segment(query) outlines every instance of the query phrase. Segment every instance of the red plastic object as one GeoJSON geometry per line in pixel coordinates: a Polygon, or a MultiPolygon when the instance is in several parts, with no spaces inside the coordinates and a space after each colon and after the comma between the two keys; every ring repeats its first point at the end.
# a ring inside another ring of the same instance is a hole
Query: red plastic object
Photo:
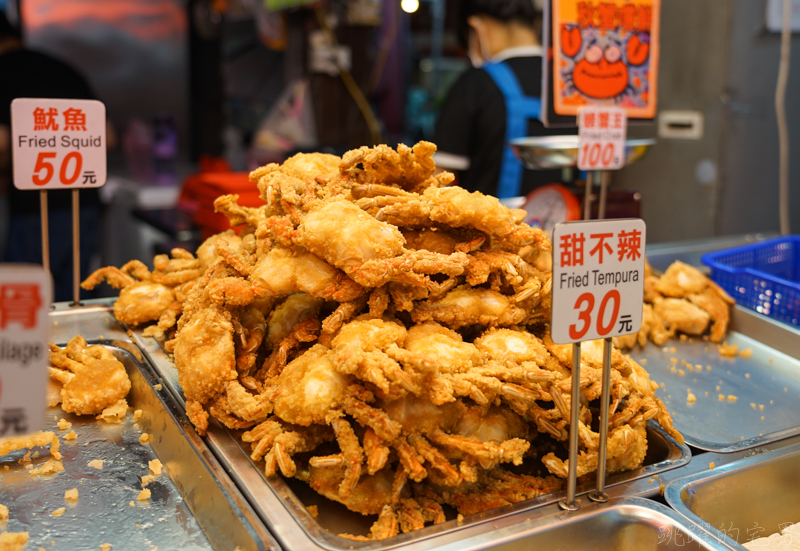
{"type": "Polygon", "coordinates": [[[239,195],[238,203],[243,206],[256,207],[264,204],[259,195],[256,183],[249,181],[247,172],[203,172],[190,176],[185,180],[179,201],[179,207],[191,214],[194,222],[202,231],[204,238],[231,228],[229,222],[224,215],[214,212],[214,202],[220,195],[235,194],[239,195]]]}

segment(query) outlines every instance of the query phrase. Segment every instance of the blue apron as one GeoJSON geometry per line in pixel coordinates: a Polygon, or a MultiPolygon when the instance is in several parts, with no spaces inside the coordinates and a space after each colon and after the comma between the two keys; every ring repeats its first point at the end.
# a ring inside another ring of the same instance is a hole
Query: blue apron
{"type": "Polygon", "coordinates": [[[523,171],[523,165],[515,156],[507,142],[526,136],[529,119],[539,119],[541,107],[540,98],[525,96],[513,71],[505,62],[484,64],[483,68],[488,73],[500,90],[504,98],[506,113],[506,132],[499,180],[496,194],[499,199],[519,196],[521,188],[523,171]]]}

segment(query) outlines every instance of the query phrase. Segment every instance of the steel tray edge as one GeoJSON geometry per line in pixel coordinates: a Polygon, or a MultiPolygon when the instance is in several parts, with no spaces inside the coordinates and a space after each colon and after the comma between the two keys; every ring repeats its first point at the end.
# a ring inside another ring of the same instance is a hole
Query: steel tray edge
{"type": "Polygon", "coordinates": [[[669,505],[679,515],[693,523],[702,527],[716,538],[732,549],[746,551],[742,545],[730,538],[723,532],[713,527],[693,512],[685,505],[681,496],[683,492],[697,483],[717,477],[764,462],[777,460],[785,456],[800,453],[800,441],[780,447],[760,449],[758,452],[745,454],[723,465],[711,469],[703,470],[677,478],[668,483],[664,492],[665,499],[669,505]]]}

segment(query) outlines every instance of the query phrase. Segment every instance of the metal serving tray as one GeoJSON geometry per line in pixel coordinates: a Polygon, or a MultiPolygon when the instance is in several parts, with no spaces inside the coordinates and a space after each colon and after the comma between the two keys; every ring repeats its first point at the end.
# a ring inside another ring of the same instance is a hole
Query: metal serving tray
{"type": "Polygon", "coordinates": [[[717,345],[700,339],[670,340],[661,348],[649,342],[643,350],[638,347],[630,352],[631,357],[644,364],[652,379],[663,385],[657,392],[669,409],[676,427],[684,436],[688,444],[707,451],[730,452],[754,447],[800,434],[800,330],[739,307],[732,308],[732,331],[725,340],[730,344],[737,344],[740,349],[752,349],[752,357],[721,357],[717,345]],[[696,397],[694,404],[687,401],[689,388],[696,397]],[[682,361],[692,364],[691,371],[682,361]],[[729,401],[728,396],[734,396],[736,401],[729,401]]]}
{"type": "MultiPolygon", "coordinates": [[[[230,550],[237,546],[243,551],[279,547],[225,473],[166,390],[156,390],[159,380],[105,305],[72,308],[60,303],[50,315],[52,340],[60,344],[81,333],[90,343],[106,345],[125,366],[132,384],[127,400],[132,409],[122,423],[115,425],[63,412],[60,407],[50,408],[45,429],[59,434],[65,471],[57,474],[32,476],[20,461],[27,449],[0,457],[0,481],[0,502],[10,508],[10,518],[0,530],[29,531],[29,547],[65,549],[95,549],[108,542],[115,549],[143,549],[230,550]],[[148,485],[153,496],[146,502],[138,502],[136,498],[141,488],[141,476],[148,473],[148,461],[159,458],[163,465],[163,474],[148,485]],[[78,438],[68,442],[55,423],[61,417],[70,422],[78,438]],[[78,487],[80,499],[74,504],[64,501],[64,491],[78,487]],[[87,462],[101,458],[104,462],[102,471],[88,467],[87,462]],[[132,423],[132,410],[142,409],[142,415],[137,424],[132,423]],[[143,431],[152,436],[146,445],[138,441],[143,431]],[[54,518],[51,512],[62,507],[67,508],[63,516],[54,518]]],[[[51,458],[47,448],[41,448],[33,464],[36,468],[51,458]]]]}
{"type": "MultiPolygon", "coordinates": [[[[314,492],[304,483],[279,477],[268,479],[263,475],[263,462],[253,463],[249,458],[250,446],[241,442],[237,437],[240,431],[230,431],[213,421],[208,430],[207,441],[270,530],[284,547],[291,549],[354,549],[383,550],[401,545],[410,550],[425,550],[447,545],[462,538],[461,532],[471,527],[479,527],[482,532],[492,531],[499,519],[555,503],[563,496],[563,491],[469,517],[460,522],[456,519],[379,542],[358,542],[339,537],[339,533],[367,534],[374,519],[351,512],[342,505],[323,498],[314,492]],[[317,504],[319,515],[315,519],[306,509],[317,504]]],[[[649,477],[687,464],[691,456],[687,446],[678,445],[655,424],[648,427],[649,450],[643,467],[634,471],[612,475],[607,478],[607,487],[620,486],[637,479],[649,477]]],[[[183,401],[175,367],[159,344],[154,339],[142,337],[140,331],[134,331],[133,337],[176,398],[183,401]]],[[[579,494],[593,490],[593,482],[578,486],[579,494]]],[[[652,492],[652,487],[642,488],[643,493],[652,492]]]]}
{"type": "Polygon", "coordinates": [[[666,501],[682,516],[694,523],[702,525],[717,538],[733,549],[744,549],[740,544],[758,537],[766,537],[779,531],[782,526],[800,522],[800,501],[797,494],[800,483],[800,444],[796,443],[779,449],[763,450],[722,466],[672,481],[665,489],[666,501]]]}
{"type": "Polygon", "coordinates": [[[722,550],[726,548],[700,527],[688,522],[664,505],[639,497],[611,499],[607,504],[587,503],[576,514],[563,511],[556,505],[539,511],[540,516],[526,519],[511,527],[514,532],[504,527],[493,533],[493,542],[473,547],[470,540],[452,544],[444,548],[449,550],[478,549],[491,549],[495,551],[519,551],[531,549],[561,550],[590,549],[597,551],[627,551],[688,549],[693,550],[722,550]]]}

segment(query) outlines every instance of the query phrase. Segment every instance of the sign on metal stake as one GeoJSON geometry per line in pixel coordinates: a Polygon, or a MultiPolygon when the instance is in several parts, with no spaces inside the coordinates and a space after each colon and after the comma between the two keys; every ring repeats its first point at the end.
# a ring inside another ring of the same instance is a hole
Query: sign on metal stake
{"type": "Polygon", "coordinates": [[[73,250],[73,306],[79,306],[80,278],[80,225],[79,188],[101,187],[106,182],[106,116],[104,103],[94,100],[28,98],[18,98],[11,103],[12,147],[14,163],[14,186],[21,190],[40,190],[43,265],[49,273],[49,241],[47,195],[47,189],[72,189],[73,250]]]}
{"type": "Polygon", "coordinates": [[[570,222],[557,225],[553,231],[553,277],[551,339],[558,344],[573,343],[572,364],[572,395],[570,407],[570,445],[568,467],[567,497],[559,503],[565,510],[576,510],[578,506],[575,499],[577,471],[580,396],[580,342],[604,338],[599,452],[596,491],[588,497],[599,502],[608,500],[604,492],[608,434],[612,338],[637,332],[641,326],[642,318],[646,228],[641,219],[570,222]]]}

